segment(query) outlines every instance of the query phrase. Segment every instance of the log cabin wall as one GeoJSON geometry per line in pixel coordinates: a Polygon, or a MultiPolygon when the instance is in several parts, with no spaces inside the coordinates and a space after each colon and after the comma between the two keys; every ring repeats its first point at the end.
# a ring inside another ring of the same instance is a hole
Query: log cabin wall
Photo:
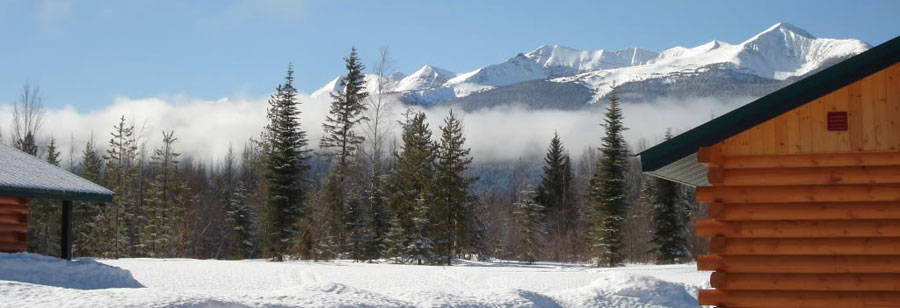
{"type": "Polygon", "coordinates": [[[28,205],[30,200],[24,198],[0,197],[0,252],[23,252],[27,250],[28,205]]]}
{"type": "Polygon", "coordinates": [[[698,161],[708,166],[708,180],[711,186],[697,187],[697,201],[709,204],[709,219],[696,222],[697,235],[710,237],[710,255],[698,257],[698,269],[715,271],[709,279],[714,290],[701,290],[699,304],[726,307],[900,307],[900,64],[896,64],[709,147],[700,148],[697,154],[698,161]],[[846,112],[847,124],[829,128],[829,112],[846,112]]]}

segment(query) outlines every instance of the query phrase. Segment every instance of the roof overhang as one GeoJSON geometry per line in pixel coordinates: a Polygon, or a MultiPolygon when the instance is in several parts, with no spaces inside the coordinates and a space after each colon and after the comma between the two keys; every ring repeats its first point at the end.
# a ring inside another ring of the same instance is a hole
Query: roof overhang
{"type": "Polygon", "coordinates": [[[711,146],[769,120],[864,78],[899,62],[900,62],[900,35],[884,43],[785,87],[648,149],[638,154],[641,160],[642,171],[654,176],[694,186],[708,186],[706,179],[707,167],[697,162],[696,155],[699,148],[711,146]]]}

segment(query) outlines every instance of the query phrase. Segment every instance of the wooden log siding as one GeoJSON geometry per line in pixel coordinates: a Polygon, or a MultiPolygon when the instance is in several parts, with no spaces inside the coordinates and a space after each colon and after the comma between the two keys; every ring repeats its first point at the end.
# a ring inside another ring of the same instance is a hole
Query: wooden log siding
{"type": "Polygon", "coordinates": [[[0,252],[16,252],[25,251],[27,247],[28,209],[29,200],[22,198],[0,197],[0,252]]]}
{"type": "MultiPolygon", "coordinates": [[[[709,204],[709,219],[696,222],[696,234],[710,238],[710,255],[697,257],[698,269],[714,271],[709,279],[714,290],[701,290],[699,298],[700,304],[724,307],[900,307],[900,152],[871,152],[776,154],[740,154],[723,152],[721,144],[698,150],[698,160],[709,168],[708,176],[711,186],[697,188],[697,201],[709,204]]],[[[731,152],[741,145],[732,143],[731,152]]]]}

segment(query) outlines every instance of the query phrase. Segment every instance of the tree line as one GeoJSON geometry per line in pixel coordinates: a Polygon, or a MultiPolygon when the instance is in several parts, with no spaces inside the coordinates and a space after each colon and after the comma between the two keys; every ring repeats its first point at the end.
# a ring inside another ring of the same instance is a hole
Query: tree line
{"type": "MultiPolygon", "coordinates": [[[[623,136],[623,114],[614,89],[600,128],[600,148],[586,150],[578,162],[573,162],[559,134],[551,138],[538,178],[528,174],[526,161],[512,162],[509,186],[474,189],[473,168],[477,168],[466,142],[463,119],[452,110],[434,130],[424,112],[408,109],[396,124],[387,116],[393,107],[380,83],[366,84],[363,73],[366,69],[354,48],[344,60],[346,74],[340,79],[339,90],[331,93],[331,108],[323,123],[300,123],[301,106],[293,81],[294,67],[289,64],[285,78],[268,100],[267,123],[260,134],[238,149],[230,148],[219,164],[205,164],[180,155],[177,149],[179,139],[174,131],[162,131],[159,146],[149,150],[132,121],[122,116],[110,131],[104,152],[90,139],[80,151],[80,163],[70,163],[69,170],[116,193],[109,204],[78,203],[74,211],[73,255],[109,258],[132,257],[183,257],[228,259],[265,258],[277,261],[288,259],[382,261],[415,264],[452,264],[454,259],[591,262],[599,266],[620,266],[627,262],[688,262],[698,246],[690,233],[692,218],[701,212],[687,186],[643,176],[623,136]],[[322,125],[324,133],[316,151],[311,150],[305,125],[322,125]],[[401,126],[399,140],[387,129],[394,124],[401,126]]],[[[38,88],[27,86],[14,106],[12,146],[60,166],[60,154],[52,137],[43,147],[37,143],[43,112],[38,88]]],[[[59,255],[59,204],[47,201],[33,202],[27,243],[31,252],[59,255]]],[[[391,74],[389,53],[384,48],[372,71],[381,82],[391,74]]]]}

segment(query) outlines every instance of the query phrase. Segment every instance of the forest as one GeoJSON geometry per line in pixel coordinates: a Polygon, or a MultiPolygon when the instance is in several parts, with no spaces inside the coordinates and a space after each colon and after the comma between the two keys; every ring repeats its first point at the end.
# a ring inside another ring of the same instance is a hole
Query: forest
{"type": "MultiPolygon", "coordinates": [[[[603,118],[598,118],[596,127],[585,128],[584,133],[595,135],[599,147],[587,149],[575,158],[566,147],[564,136],[554,134],[541,161],[520,160],[491,165],[488,170],[471,156],[466,137],[465,122],[452,110],[442,119],[428,119],[423,111],[394,102],[380,84],[366,84],[363,73],[366,69],[354,48],[344,60],[346,73],[340,80],[341,91],[332,92],[329,112],[323,123],[300,123],[298,115],[304,111],[293,83],[294,67],[289,64],[283,81],[268,99],[267,124],[255,138],[230,149],[217,163],[201,163],[179,153],[178,131],[166,130],[152,137],[143,137],[135,133],[135,120],[122,116],[101,140],[108,138],[104,145],[89,141],[79,146],[78,158],[64,168],[115,192],[114,200],[108,204],[80,203],[74,207],[73,256],[80,257],[118,258],[129,257],[172,257],[226,259],[264,258],[275,261],[294,259],[318,260],[345,259],[426,265],[452,265],[454,259],[581,262],[604,266],[620,266],[630,262],[680,263],[689,261],[707,246],[692,234],[692,222],[707,211],[693,200],[693,188],[643,175],[634,154],[647,144],[629,145],[623,136],[623,116],[616,90],[609,94],[603,118]],[[480,173],[509,177],[492,185],[476,185],[480,173]],[[309,140],[303,127],[320,126],[326,131],[321,140],[309,140]],[[406,109],[400,120],[389,118],[390,107],[406,109]],[[148,148],[146,138],[159,138],[159,146],[148,148]],[[395,137],[388,127],[398,122],[401,133],[395,137]]],[[[16,148],[58,166],[62,164],[56,139],[40,140],[44,112],[38,87],[26,85],[14,105],[9,142],[16,148]]],[[[60,204],[40,200],[33,202],[28,233],[28,252],[59,256],[60,204]]],[[[370,71],[381,78],[391,74],[387,49],[370,71]]]]}

